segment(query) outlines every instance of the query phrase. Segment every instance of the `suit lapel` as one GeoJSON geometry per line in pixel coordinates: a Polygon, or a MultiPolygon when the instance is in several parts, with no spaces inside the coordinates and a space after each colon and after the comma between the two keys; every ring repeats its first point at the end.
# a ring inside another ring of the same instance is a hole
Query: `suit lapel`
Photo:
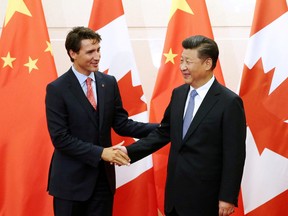
{"type": "Polygon", "coordinates": [[[88,100],[81,87],[77,78],[71,69],[68,71],[70,80],[69,86],[70,90],[76,98],[80,104],[86,111],[89,116],[94,124],[97,125],[96,119],[94,115],[92,108],[91,110],[91,105],[88,100]]]}
{"type": "Polygon", "coordinates": [[[96,84],[97,88],[97,92],[98,102],[97,107],[99,114],[99,127],[101,130],[101,126],[103,125],[104,112],[105,108],[105,90],[106,86],[104,81],[100,72],[96,72],[95,75],[96,84]],[[101,102],[101,103],[99,102],[100,100],[101,102]]]}
{"type": "Polygon", "coordinates": [[[192,122],[188,130],[186,135],[183,140],[184,142],[188,139],[205,117],[210,111],[217,102],[219,99],[219,97],[218,97],[220,93],[219,88],[218,88],[220,84],[219,84],[216,79],[207,93],[198,110],[192,121],[192,122]]]}
{"type": "Polygon", "coordinates": [[[176,136],[180,139],[178,140],[182,140],[183,122],[183,115],[185,107],[187,96],[189,92],[190,88],[190,85],[184,85],[183,91],[182,89],[177,96],[177,104],[176,108],[177,112],[175,112],[175,119],[181,119],[181,121],[175,121],[175,122],[177,125],[176,129],[177,128],[179,128],[179,134],[176,136]]]}

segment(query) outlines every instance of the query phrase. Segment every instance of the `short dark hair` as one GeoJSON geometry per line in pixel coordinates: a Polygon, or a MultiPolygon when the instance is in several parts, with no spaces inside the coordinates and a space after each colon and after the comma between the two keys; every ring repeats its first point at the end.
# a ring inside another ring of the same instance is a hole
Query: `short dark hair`
{"type": "Polygon", "coordinates": [[[202,35],[194,35],[183,40],[182,45],[183,48],[186,49],[197,49],[198,53],[198,58],[205,60],[205,59],[210,58],[212,59],[212,70],[216,67],[217,59],[218,61],[219,51],[218,46],[216,42],[213,40],[209,38],[202,35]]]}
{"type": "Polygon", "coordinates": [[[72,59],[69,53],[70,49],[71,51],[78,53],[81,47],[81,41],[85,39],[90,39],[94,40],[94,43],[100,43],[101,39],[101,36],[96,32],[87,27],[79,26],[80,27],[75,27],[68,33],[66,37],[65,46],[67,53],[69,56],[71,61],[72,61],[73,63],[74,59],[72,59]]]}

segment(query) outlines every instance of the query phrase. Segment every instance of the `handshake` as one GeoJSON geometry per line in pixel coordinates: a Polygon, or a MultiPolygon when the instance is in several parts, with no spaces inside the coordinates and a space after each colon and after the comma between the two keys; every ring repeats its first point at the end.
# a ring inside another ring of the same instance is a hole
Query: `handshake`
{"type": "Polygon", "coordinates": [[[102,153],[101,158],[105,161],[110,162],[111,166],[112,164],[120,166],[125,165],[130,165],[130,161],[131,161],[127,153],[127,151],[126,147],[120,145],[116,145],[108,148],[104,148],[102,153]]]}

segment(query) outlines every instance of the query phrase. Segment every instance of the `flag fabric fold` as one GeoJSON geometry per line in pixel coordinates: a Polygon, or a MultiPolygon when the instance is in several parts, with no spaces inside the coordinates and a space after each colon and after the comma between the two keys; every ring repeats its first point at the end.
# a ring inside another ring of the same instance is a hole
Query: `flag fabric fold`
{"type": "MultiPolygon", "coordinates": [[[[186,38],[193,35],[203,35],[213,39],[213,35],[205,0],[172,0],[171,8],[163,50],[163,54],[152,97],[150,107],[150,121],[155,122],[160,122],[164,112],[169,102],[172,91],[174,88],[184,83],[179,67],[180,65],[180,59],[182,51],[182,41],[186,38]]],[[[160,215],[164,215],[164,192],[166,177],[167,162],[169,150],[169,146],[166,146],[153,154],[153,162],[156,188],[159,212],[160,215]]],[[[224,84],[224,83],[219,61],[214,71],[214,74],[220,83],[224,84]]]]}
{"type": "MultiPolygon", "coordinates": [[[[144,97],[141,83],[133,54],[124,12],[121,0],[94,0],[89,23],[89,27],[100,34],[102,38],[101,44],[101,50],[100,71],[115,76],[118,82],[124,108],[129,112],[129,118],[146,123],[148,120],[147,105],[144,97]]],[[[116,193],[114,203],[113,215],[116,216],[157,216],[157,206],[153,172],[152,156],[151,155],[127,167],[116,167],[116,193]]],[[[112,137],[113,145],[121,143],[127,145],[136,141],[132,138],[122,137],[113,132],[112,137]]]]}
{"type": "Polygon", "coordinates": [[[45,90],[48,83],[57,77],[55,66],[41,1],[24,0],[9,0],[3,28],[0,41],[0,96],[1,100],[0,107],[0,156],[1,160],[0,167],[0,215],[7,216],[15,215],[20,216],[26,216],[53,215],[52,200],[46,192],[49,164],[53,149],[48,132],[47,127],[45,113],[45,90]]]}
{"type": "Polygon", "coordinates": [[[258,216],[267,215],[271,216],[286,215],[288,211],[288,207],[287,203],[288,197],[288,148],[287,144],[288,136],[287,114],[288,106],[288,65],[287,63],[288,55],[287,51],[288,47],[288,9],[286,0],[272,1],[274,0],[256,0],[254,15],[250,36],[248,43],[246,56],[244,62],[244,67],[241,81],[240,94],[243,100],[247,119],[247,139],[246,146],[247,152],[243,178],[241,187],[242,193],[242,200],[243,212],[236,215],[258,216]]]}

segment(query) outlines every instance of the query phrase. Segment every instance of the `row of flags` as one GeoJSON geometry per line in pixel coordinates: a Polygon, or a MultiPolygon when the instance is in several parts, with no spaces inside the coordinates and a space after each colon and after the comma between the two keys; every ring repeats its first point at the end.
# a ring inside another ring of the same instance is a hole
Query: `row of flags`
{"type": "MultiPolygon", "coordinates": [[[[44,101],[46,84],[57,78],[54,61],[41,1],[25,0],[9,0],[0,40],[0,167],[0,216],[24,216],[53,215],[52,199],[46,192],[48,169],[53,149],[46,126],[44,101]]],[[[247,156],[239,200],[239,206],[234,214],[238,216],[286,215],[288,211],[288,143],[287,113],[288,107],[288,63],[288,41],[288,9],[286,0],[256,0],[254,16],[244,65],[239,94],[243,98],[247,119],[247,156]]],[[[100,65],[101,71],[115,76],[118,82],[124,106],[133,120],[159,122],[168,103],[172,90],[183,83],[179,70],[180,55],[182,50],[181,41],[191,35],[202,34],[213,39],[213,35],[205,0],[172,0],[170,13],[160,67],[151,101],[150,120],[148,117],[147,106],[133,53],[124,12],[121,0],[94,0],[88,26],[102,35],[101,46],[103,50],[100,65]]],[[[113,216],[164,216],[164,189],[166,174],[167,157],[170,145],[128,167],[116,167],[117,188],[113,212],[113,216]]],[[[113,133],[113,143],[128,145],[135,139],[120,137],[113,133]]],[[[219,61],[214,73],[218,81],[225,85],[219,61]]]]}

